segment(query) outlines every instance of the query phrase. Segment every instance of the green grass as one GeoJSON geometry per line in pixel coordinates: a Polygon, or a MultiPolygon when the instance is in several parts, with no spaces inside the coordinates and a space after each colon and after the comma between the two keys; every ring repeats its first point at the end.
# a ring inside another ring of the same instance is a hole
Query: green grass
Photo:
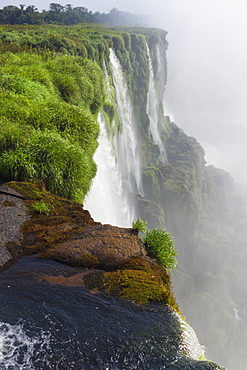
{"type": "Polygon", "coordinates": [[[155,228],[155,229],[147,231],[144,237],[144,243],[147,251],[150,256],[155,259],[169,270],[173,269],[177,266],[177,262],[176,255],[177,257],[177,252],[174,246],[174,242],[172,238],[170,233],[163,229],[155,228]]]}

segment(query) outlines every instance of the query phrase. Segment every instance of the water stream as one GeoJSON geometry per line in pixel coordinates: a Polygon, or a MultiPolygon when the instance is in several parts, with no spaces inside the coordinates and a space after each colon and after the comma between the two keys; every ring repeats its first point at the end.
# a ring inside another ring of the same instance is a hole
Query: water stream
{"type": "MultiPolygon", "coordinates": [[[[149,49],[147,44],[147,49],[149,64],[149,86],[147,98],[147,112],[149,119],[150,123],[149,130],[154,142],[154,144],[158,145],[160,152],[160,156],[163,162],[167,163],[166,153],[164,143],[162,142],[159,125],[159,108],[158,106],[160,101],[158,97],[155,80],[154,75],[153,67],[149,49]]],[[[158,57],[158,65],[160,66],[161,62],[160,61],[160,56],[158,52],[159,59],[158,57]]]]}
{"type": "MultiPolygon", "coordinates": [[[[136,130],[135,129],[135,118],[128,88],[122,69],[121,65],[113,50],[110,48],[110,63],[113,79],[114,88],[119,117],[121,125],[120,132],[116,133],[112,142],[107,135],[106,124],[103,113],[100,113],[98,119],[100,126],[99,146],[95,154],[94,159],[98,167],[97,175],[93,182],[90,192],[85,200],[84,207],[89,210],[94,219],[101,222],[124,227],[130,227],[132,223],[136,218],[133,197],[136,193],[143,194],[141,179],[141,166],[139,148],[136,130]]],[[[109,91],[109,80],[106,73],[106,85],[109,91]]]]}
{"type": "Polygon", "coordinates": [[[124,227],[129,227],[134,218],[134,210],[129,201],[128,195],[123,188],[123,180],[122,175],[119,171],[119,167],[117,166],[115,150],[107,135],[106,124],[103,113],[101,112],[98,117],[98,121],[100,126],[100,135],[98,140],[99,144],[95,154],[94,159],[97,164],[97,173],[92,185],[90,191],[85,200],[84,207],[89,210],[94,220],[107,224],[124,227]]]}
{"type": "Polygon", "coordinates": [[[216,366],[207,362],[201,362],[184,355],[186,344],[182,342],[181,330],[179,321],[169,308],[163,305],[150,305],[146,307],[137,306],[127,301],[99,294],[91,294],[86,288],[79,286],[67,286],[63,284],[51,284],[43,279],[47,276],[68,276],[79,271],[55,262],[38,260],[32,257],[25,257],[1,275],[0,288],[0,369],[6,370],[46,370],[50,369],[71,370],[163,369],[220,369],[216,366]]]}

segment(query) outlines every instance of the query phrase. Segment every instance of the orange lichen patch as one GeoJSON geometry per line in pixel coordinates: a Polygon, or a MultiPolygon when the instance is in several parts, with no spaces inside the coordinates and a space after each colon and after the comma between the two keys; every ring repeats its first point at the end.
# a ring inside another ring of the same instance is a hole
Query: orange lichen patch
{"type": "Polygon", "coordinates": [[[89,291],[89,293],[93,295],[96,294],[102,293],[103,292],[98,289],[100,288],[95,288],[89,291]]]}
{"type": "Polygon", "coordinates": [[[83,273],[78,273],[69,277],[61,275],[55,276],[49,275],[45,275],[38,279],[38,281],[45,281],[50,283],[51,284],[56,285],[60,284],[58,285],[74,286],[72,287],[78,286],[85,287],[85,282],[84,284],[83,278],[87,272],[81,272],[83,273]]]}

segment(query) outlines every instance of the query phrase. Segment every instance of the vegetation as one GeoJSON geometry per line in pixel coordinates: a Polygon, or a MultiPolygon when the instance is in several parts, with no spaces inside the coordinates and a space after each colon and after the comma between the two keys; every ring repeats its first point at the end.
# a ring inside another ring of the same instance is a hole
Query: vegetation
{"type": "Polygon", "coordinates": [[[133,257],[124,261],[123,266],[119,269],[115,271],[105,273],[105,289],[110,293],[125,298],[129,299],[139,304],[146,304],[152,302],[163,303],[167,304],[176,311],[180,312],[177,304],[172,292],[170,276],[164,267],[156,263],[151,263],[151,264],[140,257],[133,257]]]}
{"type": "MultiPolygon", "coordinates": [[[[109,47],[114,47],[129,76],[129,83],[132,93],[136,92],[135,76],[143,59],[147,60],[145,38],[150,39],[153,34],[158,34],[156,30],[145,31],[145,36],[138,34],[134,36],[135,29],[105,28],[89,24],[74,27],[56,26],[0,26],[0,181],[4,182],[13,180],[40,179],[44,181],[48,189],[56,194],[82,202],[89,188],[96,171],[93,155],[97,147],[97,139],[99,132],[97,114],[103,108],[105,114],[108,118],[108,130],[112,138],[118,130],[119,125],[113,93],[109,102],[105,92],[105,80],[103,69],[107,69],[111,81],[109,62],[109,47]]],[[[54,6],[52,12],[56,12],[54,6]]],[[[141,92],[145,95],[145,89],[141,92]]]]}
{"type": "Polygon", "coordinates": [[[93,23],[101,23],[113,26],[118,25],[131,25],[129,24],[138,25],[142,25],[147,19],[141,16],[121,11],[115,8],[114,8],[108,13],[93,12],[84,7],[80,6],[74,7],[70,4],[64,6],[58,3],[51,3],[48,11],[43,9],[40,13],[37,8],[33,5],[26,6],[21,4],[20,7],[9,5],[0,9],[0,24],[30,24],[34,25],[47,24],[52,24],[73,25],[80,22],[93,23]]]}
{"type": "Polygon", "coordinates": [[[147,231],[144,237],[144,243],[147,251],[150,256],[155,259],[163,265],[169,270],[173,269],[177,266],[177,262],[176,258],[177,252],[174,247],[174,242],[171,237],[171,236],[167,231],[162,229],[157,228],[155,229],[147,231]]]}
{"type": "Polygon", "coordinates": [[[137,220],[132,223],[132,227],[133,229],[138,231],[139,232],[146,232],[147,230],[147,222],[144,221],[140,218],[137,219],[137,220]]]}
{"type": "Polygon", "coordinates": [[[14,53],[7,51],[0,56],[0,105],[1,109],[0,120],[0,176],[2,181],[33,179],[40,179],[45,181],[47,188],[55,193],[81,202],[89,189],[91,181],[97,170],[92,158],[94,152],[97,147],[97,138],[99,131],[96,115],[104,100],[104,79],[102,70],[90,60],[57,55],[51,52],[44,55],[33,50],[30,54],[25,51],[14,53]]]}
{"type": "Polygon", "coordinates": [[[147,251],[150,257],[154,258],[169,270],[171,270],[177,267],[177,262],[176,255],[177,257],[177,252],[174,246],[174,241],[170,233],[168,233],[165,229],[157,228],[150,230],[148,230],[147,226],[147,222],[143,221],[140,217],[134,222],[132,224],[132,228],[137,231],[144,233],[143,240],[147,251]]]}
{"type": "Polygon", "coordinates": [[[42,200],[37,202],[36,202],[32,204],[32,207],[35,213],[43,214],[47,215],[51,214],[53,208],[51,204],[47,203],[42,200]]]}

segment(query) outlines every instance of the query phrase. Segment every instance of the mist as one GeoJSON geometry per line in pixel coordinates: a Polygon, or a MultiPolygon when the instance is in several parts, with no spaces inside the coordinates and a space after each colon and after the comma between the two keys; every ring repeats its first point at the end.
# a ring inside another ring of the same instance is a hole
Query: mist
{"type": "MultiPolygon", "coordinates": [[[[140,14],[149,15],[150,22],[148,26],[164,28],[168,33],[167,38],[169,45],[167,53],[168,71],[166,90],[164,100],[166,114],[189,135],[195,137],[205,150],[207,164],[211,164],[230,172],[236,182],[247,184],[247,171],[245,171],[245,161],[247,157],[247,66],[247,2],[243,0],[157,0],[150,1],[134,0],[107,0],[103,2],[98,0],[74,0],[72,6],[83,6],[93,11],[107,12],[114,7],[120,10],[140,14]]],[[[184,311],[181,305],[182,312],[189,318],[193,313],[193,302],[187,300],[187,306],[184,311]]],[[[50,1],[34,0],[39,10],[48,9],[50,1]]],[[[2,0],[1,7],[11,4],[19,6],[20,0],[7,1],[2,0]]],[[[243,284],[239,288],[239,292],[245,291],[246,275],[243,274],[239,280],[243,284]]],[[[201,312],[197,316],[198,323],[202,322],[201,312]]],[[[68,2],[56,1],[64,6],[68,2]]],[[[175,287],[175,296],[179,288],[175,287]]],[[[211,326],[208,321],[204,325],[211,326]]],[[[208,278],[212,289],[214,288],[208,278]]],[[[205,304],[204,310],[208,309],[205,304]]],[[[241,271],[245,271],[243,266],[241,271]]],[[[205,287],[207,283],[205,278],[205,287]]]]}
{"type": "MultiPolygon", "coordinates": [[[[74,0],[72,6],[83,6],[93,11],[108,12],[113,8],[134,13],[149,15],[150,22],[148,26],[161,27],[167,31],[169,46],[167,54],[168,64],[168,77],[165,98],[165,104],[166,114],[170,115],[177,125],[184,129],[185,133],[195,137],[205,149],[207,162],[230,172],[236,182],[247,183],[247,171],[244,171],[245,159],[247,155],[247,122],[246,118],[247,108],[247,75],[246,71],[247,59],[247,25],[246,21],[247,9],[247,3],[243,0],[157,0],[144,2],[140,0],[106,0],[102,2],[98,0],[74,0]]],[[[36,0],[35,5],[40,10],[49,8],[50,1],[36,0]]],[[[19,6],[20,0],[4,0],[0,3],[3,7],[10,4],[19,6]]],[[[68,2],[57,1],[65,6],[68,2]]],[[[25,2],[29,5],[35,2],[25,2]]]]}

